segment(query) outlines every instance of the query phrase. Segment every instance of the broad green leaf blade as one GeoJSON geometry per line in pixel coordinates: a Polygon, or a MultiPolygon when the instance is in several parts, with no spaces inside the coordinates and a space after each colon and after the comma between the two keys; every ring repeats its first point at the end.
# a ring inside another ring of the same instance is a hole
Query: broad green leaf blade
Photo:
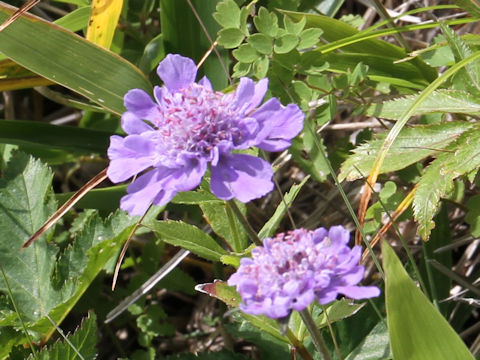
{"type": "MultiPolygon", "coordinates": [[[[96,45],[62,28],[32,15],[27,14],[21,17],[0,33],[0,52],[22,66],[54,82],[64,86],[82,95],[113,113],[120,114],[124,112],[123,97],[127,91],[133,88],[141,88],[150,93],[152,89],[151,85],[140,70],[119,56],[96,45]],[[32,34],[35,34],[35,41],[32,41],[32,34]]],[[[4,21],[14,12],[15,8],[0,2],[0,22],[4,21]]]]}
{"type": "Polygon", "coordinates": [[[54,22],[55,24],[64,28],[72,32],[75,32],[83,29],[87,27],[89,19],[90,13],[90,6],[83,6],[71,12],[59,19],[54,22]]]}
{"type": "Polygon", "coordinates": [[[183,222],[173,221],[156,221],[149,224],[153,231],[155,231],[160,238],[166,242],[176,246],[179,246],[187,250],[208,260],[215,261],[220,261],[221,256],[228,253],[211,237],[196,227],[183,222]]]}
{"type": "Polygon", "coordinates": [[[327,317],[323,311],[318,317],[315,318],[315,322],[319,328],[326,327],[329,323],[333,323],[354,315],[366,304],[355,304],[343,299],[334,302],[326,308],[327,317]]]}
{"type": "Polygon", "coordinates": [[[358,346],[349,354],[345,360],[378,360],[376,359],[388,360],[392,359],[391,350],[390,351],[389,341],[388,330],[384,322],[379,322],[358,346]]]}
{"type": "MultiPolygon", "coordinates": [[[[449,123],[422,126],[418,125],[414,127],[402,129],[400,133],[386,155],[385,161],[383,162],[380,173],[384,173],[402,169],[427,157],[436,154],[446,148],[448,144],[454,141],[463,133],[473,127],[473,124],[465,122],[453,122],[449,123]]],[[[380,134],[377,139],[370,141],[357,147],[342,165],[339,180],[341,181],[345,179],[351,181],[368,176],[373,166],[374,162],[386,136],[385,134],[380,134]]]]}
{"type": "MultiPolygon", "coordinates": [[[[38,360],[76,360],[80,358],[72,348],[73,345],[85,360],[93,360],[97,358],[97,351],[96,347],[98,340],[97,333],[96,316],[92,311],[88,317],[83,320],[79,328],[72,334],[67,335],[67,339],[71,342],[71,345],[64,341],[58,341],[52,346],[43,348],[38,355],[38,360]]],[[[32,354],[27,360],[34,360],[35,358],[32,354]]]]}
{"type": "Polygon", "coordinates": [[[447,147],[445,152],[440,153],[437,158],[427,168],[419,181],[417,190],[414,196],[413,205],[414,215],[419,224],[418,232],[424,240],[428,239],[431,230],[435,225],[432,220],[438,211],[441,197],[448,195],[453,189],[453,179],[477,169],[480,165],[480,132],[478,126],[476,126],[461,135],[458,139],[447,147]]]}
{"type": "Polygon", "coordinates": [[[423,360],[427,359],[444,360],[463,360],[474,359],[461,339],[415,284],[409,277],[395,253],[385,240],[382,244],[383,264],[386,276],[386,297],[387,319],[392,351],[395,360],[423,360]]]}
{"type": "MultiPolygon", "coordinates": [[[[457,113],[473,115],[478,115],[480,112],[480,102],[478,98],[465,91],[440,89],[434,92],[417,107],[413,115],[419,115],[431,113],[457,113]]],[[[367,109],[367,115],[396,120],[400,119],[405,110],[412,106],[418,95],[410,95],[405,97],[399,98],[381,103],[372,104],[367,109]]]]}
{"type": "Polygon", "coordinates": [[[301,184],[294,184],[289,191],[284,197],[284,200],[280,202],[272,217],[267,221],[258,234],[259,238],[262,239],[273,236],[279,225],[282,220],[287,212],[287,208],[291,206],[291,205],[302,188],[309,179],[309,175],[302,180],[301,184]]]}
{"type": "Polygon", "coordinates": [[[49,149],[59,149],[78,154],[89,154],[94,153],[105,154],[109,143],[109,139],[112,134],[107,132],[69,126],[61,126],[38,122],[31,121],[7,120],[0,120],[0,143],[32,146],[49,149]]]}
{"type": "Polygon", "coordinates": [[[86,39],[106,48],[110,48],[117,25],[119,20],[123,5],[123,0],[92,0],[91,13],[86,35],[86,39]]]}
{"type": "MultiPolygon", "coordinates": [[[[225,240],[232,248],[234,252],[242,252],[248,245],[248,237],[245,229],[234,213],[230,206],[227,202],[223,201],[220,203],[205,203],[199,204],[206,220],[214,232],[225,240]]],[[[246,213],[246,209],[245,204],[237,203],[237,205],[244,215],[246,213]]]]}

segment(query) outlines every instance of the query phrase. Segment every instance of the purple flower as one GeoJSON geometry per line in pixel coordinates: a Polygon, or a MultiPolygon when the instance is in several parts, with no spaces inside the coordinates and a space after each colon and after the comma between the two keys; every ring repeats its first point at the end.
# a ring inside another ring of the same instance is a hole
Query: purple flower
{"type": "Polygon", "coordinates": [[[302,130],[304,115],[297,105],[290,104],[285,107],[275,98],[270,99],[260,106],[268,87],[268,78],[255,83],[250,78],[241,78],[235,93],[227,94],[214,91],[209,80],[205,77],[196,83],[197,68],[192,60],[178,55],[168,55],[158,66],[157,73],[164,83],[164,87],[155,87],[154,92],[155,101],[141,89],[130,90],[125,96],[124,103],[127,110],[122,116],[122,128],[127,133],[127,137],[112,136],[108,154],[110,162],[107,172],[109,179],[116,184],[139,174],[127,188],[127,195],[121,199],[121,208],[133,215],[143,215],[151,204],[163,205],[169,202],[177,192],[191,190],[198,186],[208,167],[211,172],[210,187],[213,194],[224,200],[235,198],[244,203],[264,195],[273,189],[272,178],[273,172],[269,163],[257,157],[235,152],[255,146],[266,151],[280,151],[290,146],[290,141],[302,130]]]}
{"type": "Polygon", "coordinates": [[[359,264],[361,253],[361,247],[356,246],[352,249],[347,246],[350,236],[349,232],[341,226],[334,226],[329,229],[321,228],[311,231],[300,229],[285,233],[280,233],[276,237],[264,239],[264,246],[255,247],[252,251],[252,258],[242,258],[240,266],[237,271],[228,279],[228,284],[236,287],[243,301],[240,305],[240,309],[248,314],[258,315],[262,314],[272,318],[281,318],[290,314],[291,310],[301,311],[311,304],[315,299],[321,304],[326,304],[334,301],[339,293],[354,299],[361,299],[375,297],[380,294],[380,290],[374,286],[361,287],[356,285],[363,279],[364,267],[359,264]]]}

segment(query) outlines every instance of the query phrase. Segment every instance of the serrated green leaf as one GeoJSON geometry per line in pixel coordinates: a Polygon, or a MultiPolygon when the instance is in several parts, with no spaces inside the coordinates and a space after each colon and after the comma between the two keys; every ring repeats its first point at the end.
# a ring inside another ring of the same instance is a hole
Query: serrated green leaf
{"type": "MultiPolygon", "coordinates": [[[[227,202],[223,202],[221,203],[207,203],[199,204],[206,220],[214,232],[225,240],[235,252],[242,252],[248,245],[248,236],[242,224],[234,214],[227,202]]],[[[245,204],[237,203],[237,205],[244,215],[246,212],[245,204]]]]}
{"type": "MultiPolygon", "coordinates": [[[[478,115],[480,112],[480,102],[476,97],[465,91],[459,90],[452,90],[442,89],[434,92],[417,107],[413,115],[419,115],[438,112],[445,113],[459,113],[473,115],[478,115]]],[[[417,94],[408,96],[388,101],[378,104],[372,104],[367,109],[367,115],[396,120],[400,119],[405,110],[413,104],[417,97],[417,94]]]]}
{"type": "Polygon", "coordinates": [[[242,44],[239,48],[234,50],[232,53],[235,58],[239,61],[245,63],[251,63],[258,59],[260,56],[259,54],[254,48],[251,44],[242,44]]]}
{"type": "Polygon", "coordinates": [[[212,261],[220,261],[221,256],[228,254],[213,238],[196,227],[182,222],[172,221],[156,221],[149,224],[153,231],[155,231],[160,238],[166,242],[176,246],[179,246],[190,251],[195,254],[212,261]]]}
{"type": "Polygon", "coordinates": [[[225,0],[218,3],[216,7],[216,11],[213,15],[214,19],[224,28],[240,28],[240,23],[241,11],[237,3],[233,0],[225,0]]]}
{"type": "Polygon", "coordinates": [[[267,35],[263,34],[252,34],[248,39],[248,43],[256,50],[261,54],[268,55],[272,54],[273,44],[273,38],[267,35]]]}
{"type": "Polygon", "coordinates": [[[356,348],[349,354],[345,360],[378,360],[376,359],[388,360],[392,359],[392,355],[391,355],[389,338],[387,326],[384,322],[379,322],[372,330],[356,348]]]}
{"type": "MultiPolygon", "coordinates": [[[[37,355],[39,360],[74,360],[79,359],[78,354],[72,349],[72,345],[80,353],[85,360],[93,360],[97,358],[97,351],[96,347],[98,340],[97,333],[96,316],[92,311],[88,317],[83,319],[79,328],[72,334],[67,335],[67,339],[70,341],[71,345],[64,341],[59,341],[52,346],[43,348],[37,355]]],[[[27,359],[32,360],[37,358],[32,355],[27,359]]]]}
{"type": "Polygon", "coordinates": [[[298,48],[301,49],[309,48],[317,44],[323,32],[321,29],[317,28],[310,28],[302,31],[300,35],[300,43],[298,44],[298,48]]]}
{"type": "Polygon", "coordinates": [[[386,277],[386,298],[387,320],[393,357],[397,360],[423,360],[427,359],[444,360],[473,360],[474,358],[458,335],[409,277],[392,248],[391,248],[385,240],[382,244],[383,264],[386,277]]]}
{"type": "Polygon", "coordinates": [[[209,192],[203,189],[199,189],[195,191],[180,192],[172,199],[172,203],[183,204],[188,204],[197,205],[207,203],[216,204],[220,204],[224,201],[219,199],[209,192]]]}
{"type": "Polygon", "coordinates": [[[428,239],[431,230],[435,225],[432,220],[438,211],[440,199],[448,194],[453,190],[454,186],[453,179],[477,169],[480,165],[480,132],[477,126],[461,134],[456,141],[452,143],[427,167],[418,184],[418,187],[415,193],[413,203],[414,215],[419,224],[418,232],[424,240],[428,239]]]}
{"type": "Polygon", "coordinates": [[[230,49],[238,47],[242,42],[245,37],[244,33],[240,30],[235,28],[227,28],[219,31],[217,40],[219,45],[220,45],[226,48],[226,49],[230,49]]]}
{"type": "MultiPolygon", "coordinates": [[[[420,125],[410,128],[404,128],[394,142],[388,152],[379,173],[385,173],[402,169],[427,157],[435,154],[442,150],[464,132],[472,128],[474,124],[463,122],[452,122],[450,123],[428,125],[424,126],[420,125]]],[[[351,181],[368,176],[386,135],[382,133],[377,139],[370,141],[354,149],[353,154],[342,164],[339,179],[341,181],[345,179],[351,181]]]]}
{"type": "Polygon", "coordinates": [[[258,234],[259,238],[262,239],[273,236],[278,227],[280,223],[283,219],[287,211],[287,208],[291,206],[291,205],[302,188],[309,179],[309,175],[303,179],[301,183],[292,185],[291,189],[284,195],[284,200],[280,202],[273,215],[262,228],[258,234]]]}
{"type": "Polygon", "coordinates": [[[276,37],[279,29],[278,26],[278,18],[274,13],[270,13],[266,8],[260,7],[257,17],[256,15],[253,20],[256,28],[259,32],[269,37],[276,37]]]}
{"type": "MultiPolygon", "coordinates": [[[[29,14],[24,14],[0,33],[0,52],[24,67],[52,81],[68,88],[84,96],[109,111],[119,114],[124,113],[123,97],[127,91],[133,88],[140,88],[150,92],[153,88],[141,71],[118,55],[108,51],[61,27],[29,14]],[[35,34],[35,41],[30,37],[35,34]]],[[[0,2],[0,22],[5,21],[17,9],[0,2]]]]}
{"type": "Polygon", "coordinates": [[[284,54],[289,52],[294,49],[298,45],[299,41],[298,36],[290,34],[287,34],[275,39],[274,48],[274,52],[278,54],[284,54]]]}

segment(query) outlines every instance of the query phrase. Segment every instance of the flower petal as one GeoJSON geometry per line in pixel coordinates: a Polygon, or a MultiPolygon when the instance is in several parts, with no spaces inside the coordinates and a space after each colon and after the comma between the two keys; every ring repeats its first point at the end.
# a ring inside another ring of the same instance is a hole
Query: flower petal
{"type": "Polygon", "coordinates": [[[380,290],[378,287],[374,286],[350,286],[346,287],[340,287],[338,288],[338,292],[350,298],[358,300],[360,299],[364,299],[368,298],[377,297],[380,295],[380,290]]]}
{"type": "Polygon", "coordinates": [[[115,183],[122,182],[146,169],[154,164],[155,152],[154,154],[155,147],[152,141],[148,136],[140,135],[130,135],[124,138],[115,135],[110,137],[110,145],[108,151],[108,156],[111,161],[107,170],[107,175],[110,180],[115,183]]]}
{"type": "Polygon", "coordinates": [[[250,78],[242,77],[236,90],[234,95],[234,99],[235,105],[239,111],[243,114],[247,114],[254,109],[260,104],[264,97],[268,88],[268,78],[261,79],[256,85],[250,78]]]}
{"type": "Polygon", "coordinates": [[[146,92],[140,89],[131,89],[124,97],[124,105],[128,112],[132,113],[140,119],[150,120],[149,121],[154,124],[159,121],[161,117],[158,106],[146,92]]]}
{"type": "Polygon", "coordinates": [[[262,197],[273,189],[273,183],[272,181],[273,171],[269,163],[255,156],[240,154],[234,154],[232,155],[221,155],[217,164],[211,168],[211,181],[210,185],[212,193],[221,199],[227,200],[235,198],[242,202],[247,202],[254,199],[262,197]]]}
{"type": "Polygon", "coordinates": [[[175,171],[171,176],[171,180],[169,182],[169,187],[173,187],[179,191],[187,191],[191,190],[195,188],[200,184],[201,180],[207,169],[207,163],[205,159],[194,156],[187,154],[183,154],[179,156],[183,162],[183,166],[175,171]]]}
{"type": "Polygon", "coordinates": [[[198,82],[198,83],[207,89],[211,91],[213,91],[213,87],[209,79],[205,76],[198,82]]]}
{"type": "Polygon", "coordinates": [[[131,135],[136,134],[140,134],[147,131],[153,131],[154,129],[135,115],[134,113],[126,111],[121,118],[121,124],[122,128],[127,134],[131,135]]]}
{"type": "Polygon", "coordinates": [[[197,71],[195,63],[189,58],[174,54],[168,54],[160,63],[157,69],[157,75],[161,78],[165,85],[172,93],[179,89],[187,87],[195,81],[197,71]]]}
{"type": "Polygon", "coordinates": [[[176,189],[166,188],[164,184],[166,178],[171,174],[171,170],[166,168],[158,168],[144,174],[136,179],[134,182],[127,187],[127,195],[121,198],[120,205],[121,209],[127,211],[131,216],[142,215],[148,210],[149,206],[153,203],[160,206],[164,205],[170,201],[177,192],[176,189]]]}
{"type": "Polygon", "coordinates": [[[256,145],[261,149],[272,152],[287,149],[291,144],[291,140],[299,134],[303,128],[304,114],[296,104],[290,104],[275,113],[270,119],[269,124],[264,127],[269,130],[262,142],[256,145]]]}

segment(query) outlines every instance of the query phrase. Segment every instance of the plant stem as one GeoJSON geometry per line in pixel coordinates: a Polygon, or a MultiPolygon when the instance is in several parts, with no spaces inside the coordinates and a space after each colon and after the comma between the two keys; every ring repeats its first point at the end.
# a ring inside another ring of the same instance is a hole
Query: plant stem
{"type": "Polygon", "coordinates": [[[307,308],[299,312],[300,315],[305,325],[311,336],[313,342],[315,346],[322,356],[322,359],[327,360],[332,360],[326,346],[320,333],[310,313],[307,308]]]}
{"type": "Polygon", "coordinates": [[[258,235],[252,227],[246,218],[240,210],[234,201],[235,200],[228,200],[227,203],[233,211],[235,215],[242,224],[253,242],[257,245],[262,246],[263,244],[258,235]]]}

